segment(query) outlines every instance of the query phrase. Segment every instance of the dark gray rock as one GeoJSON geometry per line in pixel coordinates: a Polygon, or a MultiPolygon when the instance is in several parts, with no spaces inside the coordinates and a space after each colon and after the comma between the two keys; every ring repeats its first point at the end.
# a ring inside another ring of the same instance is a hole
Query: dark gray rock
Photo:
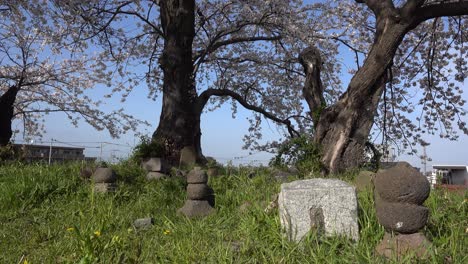
{"type": "Polygon", "coordinates": [[[209,204],[207,200],[187,200],[183,206],[183,207],[178,210],[178,213],[182,214],[190,218],[207,216],[215,211],[213,207],[209,204]]]}
{"type": "Polygon", "coordinates": [[[382,199],[388,202],[397,202],[415,204],[421,204],[426,200],[429,195],[430,189],[430,185],[426,177],[425,177],[417,170],[406,162],[401,162],[396,165],[386,170],[377,173],[374,181],[375,189],[379,194],[382,199]]]}
{"type": "Polygon", "coordinates": [[[209,189],[207,184],[205,183],[200,183],[196,184],[188,184],[187,189],[187,195],[188,199],[195,200],[202,200],[206,199],[209,194],[209,189]]]}
{"type": "Polygon", "coordinates": [[[110,168],[97,168],[94,172],[92,176],[92,178],[93,182],[98,183],[112,183],[116,182],[117,178],[117,177],[114,171],[110,168]]]}
{"type": "Polygon", "coordinates": [[[133,224],[133,226],[137,229],[147,229],[151,228],[154,224],[154,218],[148,217],[149,218],[144,218],[136,219],[133,224]]]}
{"type": "Polygon", "coordinates": [[[403,233],[407,234],[416,232],[423,227],[427,223],[429,212],[428,208],[422,206],[411,204],[399,203],[395,203],[387,202],[381,199],[376,199],[376,211],[377,217],[381,225],[387,230],[391,231],[395,231],[399,233],[403,233]]]}
{"type": "Polygon", "coordinates": [[[170,168],[167,162],[163,159],[159,158],[153,158],[155,157],[144,160],[142,163],[142,168],[149,172],[151,171],[155,171],[159,172],[166,173],[168,172],[170,168]]]}
{"type": "Polygon", "coordinates": [[[205,183],[208,181],[208,176],[204,170],[203,171],[200,167],[196,167],[190,171],[187,175],[187,182],[188,184],[205,183]]]}
{"type": "Polygon", "coordinates": [[[147,173],[146,178],[148,180],[158,180],[163,178],[167,178],[168,177],[167,175],[160,172],[151,171],[147,173]]]}
{"type": "Polygon", "coordinates": [[[405,255],[411,253],[415,254],[418,258],[423,259],[430,256],[429,250],[432,244],[428,241],[424,235],[420,233],[408,234],[399,234],[393,237],[390,233],[385,233],[384,237],[376,248],[376,253],[387,258],[393,258],[400,259],[405,255]]]}

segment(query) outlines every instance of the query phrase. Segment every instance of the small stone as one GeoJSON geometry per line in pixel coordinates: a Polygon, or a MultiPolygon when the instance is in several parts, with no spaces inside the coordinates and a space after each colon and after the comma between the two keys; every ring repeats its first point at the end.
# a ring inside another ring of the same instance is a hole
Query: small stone
{"type": "Polygon", "coordinates": [[[206,183],[208,180],[208,176],[205,171],[201,170],[201,168],[200,167],[196,167],[190,171],[187,175],[187,183],[189,184],[202,183],[206,183]]]}
{"type": "Polygon", "coordinates": [[[420,229],[424,227],[427,222],[429,214],[429,211],[427,207],[412,204],[396,203],[392,203],[376,198],[376,214],[380,224],[387,230],[394,231],[407,234],[416,232],[420,229]]]}
{"type": "Polygon", "coordinates": [[[209,189],[206,183],[192,184],[192,183],[187,185],[187,195],[188,199],[193,200],[201,200],[206,199],[209,193],[209,189]]]}
{"type": "Polygon", "coordinates": [[[194,147],[192,146],[185,146],[180,152],[180,166],[190,166],[196,163],[197,159],[197,155],[194,147]]]}
{"type": "Polygon", "coordinates": [[[183,207],[178,210],[178,213],[182,214],[190,218],[207,216],[208,215],[214,212],[214,208],[209,204],[207,200],[187,200],[183,206],[183,207]]]}
{"type": "Polygon", "coordinates": [[[376,254],[384,256],[387,258],[395,258],[399,259],[403,256],[409,253],[414,253],[418,258],[423,259],[429,256],[429,249],[432,244],[430,243],[424,235],[420,233],[408,234],[399,234],[393,237],[390,233],[385,233],[384,237],[376,248],[376,254]]]}
{"type": "Polygon", "coordinates": [[[380,172],[376,174],[374,182],[376,191],[377,191],[382,199],[388,202],[397,202],[415,204],[421,205],[427,198],[430,192],[430,185],[426,177],[424,176],[417,170],[409,164],[405,162],[399,162],[398,164],[386,170],[380,172]]]}
{"type": "Polygon", "coordinates": [[[112,183],[116,182],[117,178],[115,172],[110,168],[97,168],[94,172],[92,176],[92,180],[96,183],[112,183]]]}
{"type": "Polygon", "coordinates": [[[160,158],[151,158],[144,160],[142,163],[142,168],[149,172],[151,171],[155,171],[159,172],[166,173],[169,171],[169,166],[165,160],[160,158]]]}
{"type": "Polygon", "coordinates": [[[375,173],[370,171],[362,171],[356,176],[355,181],[355,185],[358,192],[361,192],[367,190],[372,190],[373,188],[373,182],[375,175],[375,173]]]}
{"type": "Polygon", "coordinates": [[[148,217],[150,218],[143,218],[137,219],[134,221],[133,226],[137,229],[147,229],[151,228],[154,224],[154,218],[148,217]]]}
{"type": "Polygon", "coordinates": [[[117,185],[114,183],[95,183],[94,186],[94,191],[98,193],[104,193],[111,192],[115,192],[117,188],[117,185]]]}
{"type": "Polygon", "coordinates": [[[159,172],[157,172],[152,171],[147,173],[146,178],[148,180],[157,180],[168,177],[167,175],[159,172]]]}

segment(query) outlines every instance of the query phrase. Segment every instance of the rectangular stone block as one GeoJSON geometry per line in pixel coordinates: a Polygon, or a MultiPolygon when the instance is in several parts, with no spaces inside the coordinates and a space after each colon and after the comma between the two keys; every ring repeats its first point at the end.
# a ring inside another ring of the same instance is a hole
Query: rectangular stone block
{"type": "Polygon", "coordinates": [[[293,241],[299,241],[312,229],[316,229],[317,233],[327,236],[331,236],[336,235],[349,237],[357,241],[359,236],[357,209],[357,200],[356,191],[354,187],[338,179],[320,179],[318,178],[291,182],[282,184],[278,200],[278,204],[281,224],[289,239],[293,241]]]}
{"type": "Polygon", "coordinates": [[[158,172],[167,173],[170,169],[168,164],[164,159],[158,158],[150,158],[148,159],[143,161],[141,165],[142,165],[142,168],[149,172],[153,171],[158,172]]]}

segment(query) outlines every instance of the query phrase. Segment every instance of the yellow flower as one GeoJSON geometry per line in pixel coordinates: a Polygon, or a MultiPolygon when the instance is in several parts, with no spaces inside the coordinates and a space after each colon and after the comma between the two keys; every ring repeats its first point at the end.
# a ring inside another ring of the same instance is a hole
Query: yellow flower
{"type": "Polygon", "coordinates": [[[169,235],[171,233],[170,230],[166,230],[163,232],[165,235],[169,235]]]}
{"type": "Polygon", "coordinates": [[[29,262],[25,259],[23,262],[23,264],[29,264],[29,262]]]}
{"type": "Polygon", "coordinates": [[[96,237],[100,237],[101,236],[101,232],[98,230],[99,231],[95,231],[94,234],[96,237]]]}
{"type": "Polygon", "coordinates": [[[69,233],[70,232],[74,231],[74,228],[72,227],[70,227],[66,229],[69,233]]]}
{"type": "Polygon", "coordinates": [[[119,243],[120,241],[120,240],[119,236],[113,236],[112,239],[112,243],[119,243]]]}
{"type": "Polygon", "coordinates": [[[129,233],[133,232],[134,231],[133,228],[128,228],[127,231],[129,233]]]}

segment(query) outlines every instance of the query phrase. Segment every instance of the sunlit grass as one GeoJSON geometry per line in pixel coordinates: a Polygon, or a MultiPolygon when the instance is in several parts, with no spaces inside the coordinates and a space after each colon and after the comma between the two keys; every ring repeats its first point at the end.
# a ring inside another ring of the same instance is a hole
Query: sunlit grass
{"type": "MultiPolygon", "coordinates": [[[[357,244],[342,238],[318,238],[312,233],[300,244],[289,242],[282,235],[277,211],[265,212],[265,208],[279,190],[280,184],[271,178],[266,169],[257,169],[258,176],[250,179],[246,169],[230,170],[228,175],[210,179],[209,183],[216,192],[216,213],[203,219],[190,220],[176,214],[176,210],[183,205],[185,198],[185,182],[181,179],[167,179],[146,183],[143,171],[134,164],[124,163],[114,166],[119,175],[118,192],[104,194],[94,193],[91,183],[82,180],[78,177],[81,164],[57,165],[52,166],[15,164],[0,167],[0,263],[17,263],[21,260],[30,263],[342,263],[383,263],[384,259],[377,257],[373,250],[383,236],[384,230],[376,220],[372,194],[368,192],[359,193],[359,213],[360,239],[357,244]],[[132,223],[136,218],[152,217],[156,220],[153,228],[143,231],[134,229],[132,223]]],[[[467,252],[468,205],[466,196],[434,191],[426,202],[431,211],[431,218],[423,232],[434,244],[430,257],[423,262],[434,263],[468,263],[467,252]]],[[[386,261],[388,263],[415,263],[409,255],[403,259],[386,261]]],[[[351,180],[353,176],[347,175],[346,179],[351,180]]]]}

